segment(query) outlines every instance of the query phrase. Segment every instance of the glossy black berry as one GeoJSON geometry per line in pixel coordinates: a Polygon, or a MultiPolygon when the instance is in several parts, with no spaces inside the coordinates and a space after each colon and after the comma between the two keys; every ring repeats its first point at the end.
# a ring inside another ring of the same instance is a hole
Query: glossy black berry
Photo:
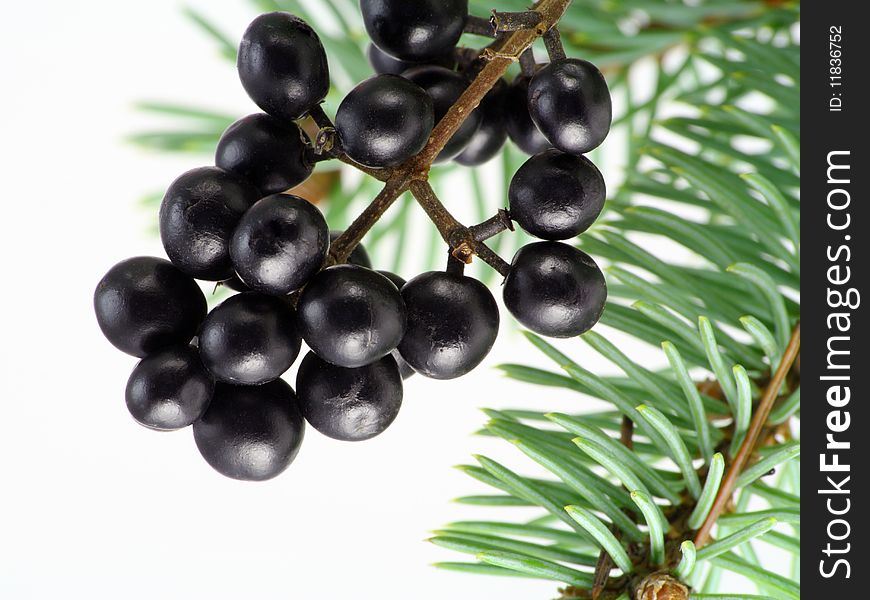
{"type": "Polygon", "coordinates": [[[528,94],[530,79],[525,76],[518,76],[510,85],[505,95],[504,106],[505,127],[510,138],[521,150],[527,154],[533,155],[553,146],[534,123],[529,112],[528,94]]]}
{"type": "Polygon", "coordinates": [[[510,216],[527,232],[539,238],[550,240],[564,240],[582,233],[596,220],[604,205],[606,192],[604,178],[593,163],[585,157],[564,153],[555,149],[549,149],[528,159],[513,176],[509,188],[510,216]]]}
{"type": "Polygon", "coordinates": [[[329,72],[326,54],[318,36],[304,20],[286,12],[273,12],[261,15],[252,22],[244,33],[239,49],[237,64],[238,72],[243,86],[253,101],[264,111],[274,116],[287,120],[296,120],[324,99],[329,89],[329,72]]]}
{"type": "Polygon", "coordinates": [[[402,289],[408,316],[406,332],[398,349],[401,355],[416,372],[437,379],[450,379],[466,374],[478,365],[490,351],[497,336],[499,324],[499,313],[495,300],[485,285],[470,277],[443,272],[426,272],[410,280],[402,289]]]}
{"type": "Polygon", "coordinates": [[[204,413],[212,397],[215,382],[200,360],[197,349],[188,345],[179,345],[161,350],[142,359],[134,369],[128,381],[125,394],[127,407],[136,421],[149,428],[159,430],[176,430],[190,425],[204,413]]]}
{"type": "MultiPolygon", "coordinates": [[[[368,253],[362,244],[358,244],[351,253],[348,258],[347,263],[356,265],[368,268],[372,268],[372,263],[368,253]]],[[[342,235],[343,231],[337,230],[330,230],[330,242],[332,243],[342,235]]]]}
{"type": "Polygon", "coordinates": [[[503,79],[499,79],[497,83],[484,97],[475,112],[479,112],[481,116],[480,126],[460,154],[454,158],[455,162],[467,166],[477,166],[488,161],[499,153],[507,138],[507,131],[505,121],[505,98],[508,86],[503,79]]]}
{"type": "Polygon", "coordinates": [[[317,207],[300,197],[286,194],[276,194],[262,199],[255,203],[241,219],[231,239],[230,250],[233,265],[241,280],[253,290],[274,295],[285,295],[301,287],[322,267],[329,249],[329,229],[324,217],[317,207]]]}
{"type": "Polygon", "coordinates": [[[246,385],[256,385],[275,380],[289,368],[299,353],[301,343],[293,310],[283,299],[255,292],[246,292],[230,297],[211,311],[201,327],[198,338],[201,357],[204,364],[218,381],[246,385]]]}
{"type": "Polygon", "coordinates": [[[612,118],[612,109],[610,93],[603,75],[592,63],[581,59],[566,58],[552,62],[537,72],[530,83],[528,97],[530,114],[537,127],[556,148],[572,154],[583,154],[599,146],[609,132],[612,118]]]}
{"type": "Polygon", "coordinates": [[[206,314],[206,299],[194,280],[166,260],[153,257],[137,257],[125,260],[112,267],[97,285],[94,296],[94,306],[97,319],[101,329],[108,340],[119,349],[134,356],[142,357],[169,346],[190,341],[206,314]]]}
{"type": "MultiPolygon", "coordinates": [[[[468,80],[461,74],[439,66],[426,65],[409,69],[402,76],[423,88],[432,99],[434,108],[434,120],[436,124],[441,120],[462,94],[468,85],[468,80]]],[[[449,140],[437,157],[435,162],[442,162],[454,157],[464,149],[480,126],[481,116],[480,111],[473,111],[449,140]]]]}
{"type": "Polygon", "coordinates": [[[232,124],[222,135],[217,145],[215,162],[217,166],[232,172],[253,184],[263,196],[285,191],[307,179],[313,168],[307,156],[308,138],[295,123],[282,120],[263,113],[257,113],[245,117],[232,124]]]}
{"type": "Polygon", "coordinates": [[[347,368],[334,365],[309,352],[301,362],[297,376],[296,388],[302,413],[309,424],[328,437],[345,441],[360,441],[369,439],[383,432],[395,419],[401,406],[403,394],[402,380],[395,360],[388,355],[370,364],[356,368],[347,368]]]}
{"type": "MultiPolygon", "coordinates": [[[[411,68],[417,66],[421,66],[419,62],[400,60],[386,53],[373,44],[369,44],[366,53],[370,64],[377,74],[394,74],[398,75],[411,68]]],[[[456,63],[451,53],[444,56],[429,60],[424,64],[433,64],[452,69],[456,63]]]]}
{"type": "Polygon", "coordinates": [[[304,436],[305,425],[294,390],[282,379],[258,386],[238,386],[220,383],[216,385],[213,398],[204,415],[193,426],[194,439],[201,454],[214,469],[223,475],[237,480],[260,481],[270,479],[284,471],[296,457],[304,436]]]}
{"type": "Polygon", "coordinates": [[[345,264],[329,267],[312,278],[303,290],[297,306],[300,331],[306,342],[318,356],[336,365],[347,367],[359,367],[370,363],[386,355],[396,348],[402,338],[406,321],[405,308],[400,294],[395,285],[377,272],[354,265],[345,264]]]}
{"type": "Polygon", "coordinates": [[[604,309],[607,293],[605,280],[601,271],[591,257],[570,245],[559,242],[545,241],[528,244],[520,249],[515,255],[508,275],[505,280],[503,291],[505,305],[518,321],[531,330],[542,335],[561,338],[577,336],[591,329],[599,319],[604,309]]]}
{"type": "Polygon", "coordinates": [[[391,281],[396,287],[399,291],[405,285],[406,281],[405,279],[398,275],[389,271],[381,270],[376,271],[391,281]]]}
{"type": "Polygon", "coordinates": [[[468,13],[468,0],[361,0],[360,4],[364,23],[371,40],[382,50],[392,56],[403,60],[421,62],[430,60],[446,54],[456,45],[463,31],[468,13]]]}
{"type": "Polygon", "coordinates": [[[419,86],[397,75],[385,74],[375,76],[357,85],[342,101],[336,114],[335,127],[341,140],[342,148],[350,158],[364,165],[377,168],[394,166],[416,154],[425,146],[435,122],[432,99],[419,86]]]}
{"type": "Polygon", "coordinates": [[[159,214],[159,226],[161,239],[167,255],[174,265],[194,278],[215,281],[232,277],[233,270],[229,255],[229,239],[244,212],[259,198],[259,191],[238,176],[216,167],[201,167],[184,173],[169,186],[162,201],[159,214]]]}

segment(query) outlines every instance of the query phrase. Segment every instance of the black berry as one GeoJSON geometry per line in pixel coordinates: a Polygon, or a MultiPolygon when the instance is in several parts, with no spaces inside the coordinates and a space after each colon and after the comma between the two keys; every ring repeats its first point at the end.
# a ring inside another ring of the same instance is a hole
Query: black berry
{"type": "Polygon", "coordinates": [[[229,255],[229,240],[242,215],[259,197],[259,192],[247,182],[235,175],[217,167],[201,167],[184,173],[171,184],[164,195],[159,214],[159,229],[164,248],[172,263],[190,276],[200,279],[217,281],[232,277],[233,269],[229,255]]]}
{"type": "Polygon", "coordinates": [[[153,257],[137,257],[122,261],[111,268],[97,285],[94,296],[94,307],[98,322],[106,338],[119,349],[134,356],[142,357],[169,346],[190,341],[206,314],[206,300],[196,282],[166,260],[153,257]]]}
{"type": "MultiPolygon", "coordinates": [[[[394,74],[398,75],[411,68],[417,66],[421,66],[419,62],[400,60],[384,52],[373,44],[369,44],[367,48],[367,57],[373,69],[379,74],[394,74]]],[[[426,61],[426,64],[434,64],[452,69],[456,63],[451,53],[438,58],[426,61]]]]}
{"type": "Polygon", "coordinates": [[[385,277],[393,283],[399,291],[405,285],[406,281],[405,279],[398,275],[389,271],[379,270],[377,272],[385,277]]]}
{"type": "Polygon", "coordinates": [[[463,31],[468,13],[468,0],[415,0],[411,2],[407,0],[361,0],[360,4],[364,23],[369,36],[378,47],[389,55],[403,60],[420,62],[430,60],[448,53],[457,43],[463,31]]]}
{"type": "Polygon", "coordinates": [[[213,399],[205,413],[193,426],[194,439],[201,454],[212,467],[223,475],[237,480],[260,481],[270,479],[284,471],[294,459],[303,440],[305,424],[293,389],[282,379],[258,386],[240,386],[218,383],[215,388],[213,399]]]}
{"type": "Polygon", "coordinates": [[[245,117],[232,124],[222,135],[216,149],[216,165],[246,179],[258,189],[263,196],[285,191],[307,179],[313,168],[307,156],[308,138],[295,123],[284,121],[263,113],[257,113],[245,117]]]}
{"type": "Polygon", "coordinates": [[[454,158],[455,162],[467,166],[475,166],[485,163],[496,155],[502,148],[507,138],[507,131],[505,121],[505,97],[507,90],[507,85],[503,79],[499,79],[497,83],[484,97],[475,112],[479,112],[481,116],[480,126],[460,154],[454,158]]]}
{"type": "Polygon", "coordinates": [[[188,345],[179,345],[159,351],[142,359],[132,372],[126,387],[126,404],[131,414],[137,422],[149,428],[159,430],[176,430],[190,425],[202,415],[211,400],[215,384],[212,377],[202,364],[197,349],[188,345]]]}
{"type": "Polygon", "coordinates": [[[357,85],[342,101],[336,114],[335,126],[341,141],[342,149],[354,160],[364,165],[377,168],[394,166],[416,154],[425,146],[435,122],[432,99],[419,86],[396,75],[385,74],[375,76],[357,85]]]}
{"type": "Polygon", "coordinates": [[[399,75],[404,71],[419,64],[413,61],[405,61],[394,57],[386,53],[373,44],[369,44],[366,53],[370,64],[377,74],[390,74],[399,75]]]}
{"type": "Polygon", "coordinates": [[[230,297],[211,311],[201,327],[198,338],[200,353],[204,364],[218,381],[246,385],[257,385],[277,379],[291,366],[299,352],[301,344],[293,309],[282,299],[255,292],[246,292],[230,297]]]}
{"type": "Polygon", "coordinates": [[[386,355],[396,348],[402,338],[406,322],[405,307],[399,292],[393,283],[377,272],[354,265],[345,264],[327,268],[311,279],[301,294],[298,305],[299,326],[303,337],[312,350],[325,360],[343,367],[359,367],[370,363],[386,355]]]}
{"type": "Polygon", "coordinates": [[[285,194],[276,194],[262,199],[255,203],[241,219],[231,239],[230,252],[235,269],[242,281],[253,290],[274,295],[285,295],[301,287],[322,267],[329,249],[329,230],[322,213],[311,203],[297,196],[285,194]]]}
{"type": "MultiPolygon", "coordinates": [[[[348,263],[368,268],[372,268],[372,263],[368,253],[362,244],[357,244],[357,245],[348,257],[347,261],[348,263]]],[[[337,230],[330,230],[330,243],[335,242],[335,240],[343,234],[343,231],[337,230]]]]}
{"type": "Polygon", "coordinates": [[[443,272],[426,272],[410,280],[402,289],[408,316],[406,332],[398,349],[401,355],[416,372],[437,379],[450,379],[466,374],[478,365],[489,352],[497,336],[499,324],[499,314],[495,300],[484,284],[470,277],[443,272]]]}
{"type": "Polygon", "coordinates": [[[538,128],[554,146],[565,152],[576,154],[583,154],[599,146],[609,132],[612,116],[611,96],[604,77],[592,63],[577,58],[566,58],[552,62],[537,72],[530,83],[528,95],[530,114],[538,128]]]}
{"type": "Polygon", "coordinates": [[[297,377],[297,392],[302,413],[309,424],[328,437],[345,441],[360,441],[369,439],[383,432],[395,419],[401,406],[403,394],[402,381],[396,362],[391,356],[386,356],[370,364],[356,368],[345,368],[328,363],[313,353],[308,353],[300,365],[297,377]]]}
{"type": "MultiPolygon", "coordinates": [[[[412,68],[404,72],[402,76],[423,88],[432,99],[434,108],[434,120],[436,124],[441,120],[462,94],[468,85],[468,80],[461,74],[439,66],[426,65],[412,68]]],[[[480,126],[481,116],[480,111],[473,111],[451,137],[438,155],[435,162],[440,162],[448,160],[453,157],[464,149],[480,126]]]]}
{"type": "Polygon", "coordinates": [[[503,289],[505,305],[518,321],[531,330],[542,335],[561,338],[577,336],[591,329],[599,319],[604,309],[607,293],[604,276],[592,258],[583,252],[569,245],[559,242],[544,241],[529,244],[520,249],[515,255],[503,289]]]}
{"type": "Polygon", "coordinates": [[[258,16],[245,31],[239,49],[237,67],[242,84],[250,97],[262,110],[274,116],[287,120],[296,120],[324,99],[329,89],[329,73],[326,54],[318,36],[304,20],[285,12],[273,12],[258,16]]]}
{"type": "Polygon", "coordinates": [[[596,220],[604,205],[606,192],[604,178],[594,164],[585,157],[568,154],[551,148],[528,159],[515,173],[509,186],[510,216],[527,232],[539,238],[550,240],[561,240],[573,237],[583,232],[596,220]]]}
{"type": "Polygon", "coordinates": [[[505,95],[504,106],[505,126],[510,139],[526,154],[534,155],[552,146],[545,136],[538,128],[533,121],[529,111],[528,94],[530,79],[525,76],[518,76],[510,85],[505,95]]]}

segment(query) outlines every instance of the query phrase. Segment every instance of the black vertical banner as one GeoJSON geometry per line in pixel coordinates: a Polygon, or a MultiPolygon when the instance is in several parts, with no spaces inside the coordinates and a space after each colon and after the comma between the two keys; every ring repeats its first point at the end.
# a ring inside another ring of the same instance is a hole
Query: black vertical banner
{"type": "Polygon", "coordinates": [[[870,434],[864,429],[868,418],[867,387],[862,377],[870,372],[862,346],[867,340],[866,293],[867,270],[870,265],[870,217],[868,213],[870,170],[867,111],[870,106],[866,71],[870,66],[870,33],[865,22],[866,4],[852,0],[810,0],[802,6],[802,130],[802,255],[803,259],[801,380],[802,384],[801,436],[804,447],[802,463],[802,589],[806,598],[867,598],[865,563],[870,554],[865,546],[867,497],[870,486],[870,434]]]}

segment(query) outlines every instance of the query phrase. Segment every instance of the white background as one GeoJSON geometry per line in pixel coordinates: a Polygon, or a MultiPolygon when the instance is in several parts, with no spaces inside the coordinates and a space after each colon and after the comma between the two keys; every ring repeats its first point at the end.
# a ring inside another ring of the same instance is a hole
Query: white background
{"type": "MultiPolygon", "coordinates": [[[[368,443],[353,445],[328,440],[310,429],[298,459],[282,477],[253,485],[221,478],[200,459],[189,430],[160,435],[135,425],[122,401],[125,382],[135,360],[118,352],[101,337],[92,312],[92,289],[109,266],[128,256],[163,253],[147,228],[157,216],[140,210],[136,202],[144,193],[162,189],[180,172],[197,165],[194,159],[145,154],[122,142],[124,135],[152,124],[131,108],[136,99],[183,99],[240,114],[253,111],[232,70],[209,43],[180,16],[181,4],[174,0],[17,2],[0,16],[0,54],[2,61],[0,168],[2,175],[2,327],[0,331],[0,598],[175,599],[277,598],[383,600],[551,598],[556,595],[553,583],[468,576],[430,568],[431,561],[465,559],[423,542],[429,531],[452,519],[493,518],[493,511],[450,504],[450,498],[486,489],[451,467],[482,451],[513,466],[527,464],[506,445],[470,435],[485,422],[480,406],[578,410],[589,404],[575,394],[548,390],[509,382],[492,367],[506,360],[547,366],[547,362],[506,326],[491,357],[474,374],[454,382],[433,382],[416,376],[407,383],[403,412],[389,431],[368,443]]],[[[253,15],[245,2],[199,3],[237,39],[253,15]]],[[[604,366],[580,341],[565,346],[577,361],[595,370],[604,366]]]]}

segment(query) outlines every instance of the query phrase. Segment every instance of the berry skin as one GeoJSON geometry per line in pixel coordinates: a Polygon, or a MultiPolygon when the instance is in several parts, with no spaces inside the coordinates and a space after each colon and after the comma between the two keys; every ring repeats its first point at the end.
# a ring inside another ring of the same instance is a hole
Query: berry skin
{"type": "Polygon", "coordinates": [[[395,166],[419,152],[425,146],[435,122],[432,99],[419,86],[397,75],[383,74],[367,79],[355,87],[342,101],[336,113],[335,127],[340,138],[343,150],[354,160],[366,166],[377,168],[395,166]]]}
{"type": "Polygon", "coordinates": [[[384,52],[373,44],[369,44],[366,53],[370,64],[377,74],[390,74],[399,75],[404,71],[418,65],[418,62],[400,60],[384,52]]]}
{"type": "Polygon", "coordinates": [[[216,152],[216,165],[247,180],[257,188],[262,196],[283,192],[306,180],[314,168],[307,156],[309,139],[295,123],[284,121],[263,113],[257,113],[245,117],[230,125],[218,141],[216,152]]]}
{"type": "Polygon", "coordinates": [[[401,406],[403,395],[402,381],[396,361],[390,356],[386,356],[368,365],[357,368],[345,368],[328,363],[310,351],[300,364],[296,383],[300,407],[307,422],[318,431],[331,438],[344,441],[360,441],[369,439],[383,432],[395,419],[401,406]]]}
{"type": "MultiPolygon", "coordinates": [[[[441,120],[466,89],[469,83],[463,75],[440,66],[426,65],[412,68],[404,72],[402,76],[423,88],[432,99],[434,108],[434,120],[436,124],[441,120]]],[[[448,160],[461,152],[468,144],[480,126],[481,118],[480,112],[475,110],[468,117],[450,139],[438,155],[435,162],[442,162],[448,160]]]]}
{"type": "Polygon", "coordinates": [[[361,0],[360,5],[365,27],[374,44],[385,53],[402,60],[420,62],[428,61],[447,54],[457,43],[463,31],[468,13],[468,0],[415,0],[411,3],[407,0],[361,0]]]}
{"type": "Polygon", "coordinates": [[[122,261],[111,268],[97,285],[94,296],[94,308],[99,325],[106,338],[121,351],[140,358],[171,345],[189,342],[206,315],[206,301],[202,292],[193,279],[183,273],[167,260],[153,257],[136,257],[122,261]]]}
{"type": "Polygon", "coordinates": [[[405,334],[398,348],[401,355],[416,372],[435,379],[452,379],[466,374],[478,365],[490,351],[497,336],[499,324],[499,313],[495,300],[484,284],[470,277],[434,271],[421,274],[409,281],[402,289],[408,315],[408,323],[405,334]]]}
{"type": "Polygon", "coordinates": [[[253,101],[264,111],[276,117],[289,121],[298,119],[326,97],[329,87],[329,72],[326,54],[318,36],[304,20],[285,12],[273,12],[258,16],[249,26],[242,37],[237,60],[237,69],[244,88],[253,101]]]}
{"type": "Polygon", "coordinates": [[[585,157],[568,154],[551,148],[528,159],[517,171],[512,178],[509,189],[510,215],[522,228],[532,235],[547,240],[564,240],[582,233],[596,220],[604,205],[606,192],[604,178],[594,164],[585,157]]]}
{"type": "Polygon", "coordinates": [[[285,295],[303,286],[323,265],[329,249],[329,233],[328,226],[321,212],[312,204],[298,196],[282,194],[276,194],[259,200],[245,213],[234,232],[230,244],[230,254],[236,271],[243,282],[253,290],[274,295],[285,295]]]}
{"type": "Polygon", "coordinates": [[[312,278],[303,290],[297,307],[300,330],[305,341],[318,356],[336,365],[351,368],[363,366],[381,358],[396,348],[402,338],[406,323],[405,307],[400,292],[387,278],[374,271],[354,265],[345,264],[329,267],[312,278]]]}
{"type": "Polygon", "coordinates": [[[565,152],[573,154],[583,154],[597,147],[606,137],[610,128],[612,117],[611,97],[604,77],[592,63],[577,58],[567,58],[552,62],[537,72],[530,83],[528,93],[529,111],[533,120],[539,129],[554,146],[565,152]]]}
{"type": "Polygon", "coordinates": [[[215,388],[213,399],[205,413],[193,426],[194,439],[201,454],[212,467],[224,476],[239,480],[260,481],[272,478],[284,471],[296,457],[304,436],[305,425],[294,390],[282,379],[258,386],[240,386],[218,383],[215,388]]]}
{"type": "Polygon", "coordinates": [[[389,271],[379,270],[377,272],[385,277],[393,283],[399,291],[406,284],[406,280],[398,275],[389,271]]]}
{"type": "Polygon", "coordinates": [[[203,363],[218,381],[243,385],[259,385],[276,379],[290,367],[300,351],[301,342],[293,310],[283,299],[254,292],[245,292],[230,297],[212,310],[203,323],[198,338],[200,353],[203,363]]]}
{"type": "Polygon", "coordinates": [[[462,152],[454,158],[455,162],[465,166],[477,166],[486,162],[499,153],[507,138],[504,107],[507,85],[503,79],[499,79],[497,83],[484,97],[475,112],[481,113],[481,124],[462,152]]]}
{"type": "Polygon", "coordinates": [[[167,189],[160,208],[159,219],[160,236],[167,255],[174,265],[194,278],[214,281],[226,279],[234,275],[229,255],[229,239],[243,214],[259,197],[259,192],[244,180],[233,174],[216,167],[201,167],[182,174],[167,189]]]}
{"type": "Polygon", "coordinates": [[[204,413],[212,397],[215,382],[200,360],[197,349],[187,345],[179,345],[162,350],[143,358],[133,370],[126,387],[126,403],[130,413],[139,424],[152,429],[165,431],[179,429],[190,425],[204,413]]]}
{"type": "Polygon", "coordinates": [[[592,258],[583,252],[569,245],[559,242],[544,241],[528,244],[519,250],[514,257],[509,274],[505,280],[503,291],[505,305],[518,321],[531,330],[542,335],[563,338],[577,336],[591,329],[599,319],[604,309],[607,293],[604,276],[592,258]]]}
{"type": "Polygon", "coordinates": [[[505,126],[510,139],[526,154],[533,155],[551,147],[550,143],[533,121],[529,113],[528,94],[530,79],[525,76],[518,76],[509,86],[505,96],[504,103],[505,126]]]}
{"type": "MultiPolygon", "coordinates": [[[[362,244],[358,244],[350,254],[347,260],[348,263],[371,269],[372,267],[372,263],[368,253],[362,244]]],[[[342,235],[343,231],[337,230],[330,230],[330,243],[332,243],[342,235]]]]}
{"type": "MultiPolygon", "coordinates": [[[[377,74],[392,74],[399,75],[405,71],[413,67],[420,66],[421,63],[412,61],[404,61],[393,57],[379,49],[373,44],[369,44],[366,53],[370,64],[377,74]]],[[[429,61],[425,64],[434,64],[452,69],[456,63],[451,54],[443,56],[429,61]]]]}

